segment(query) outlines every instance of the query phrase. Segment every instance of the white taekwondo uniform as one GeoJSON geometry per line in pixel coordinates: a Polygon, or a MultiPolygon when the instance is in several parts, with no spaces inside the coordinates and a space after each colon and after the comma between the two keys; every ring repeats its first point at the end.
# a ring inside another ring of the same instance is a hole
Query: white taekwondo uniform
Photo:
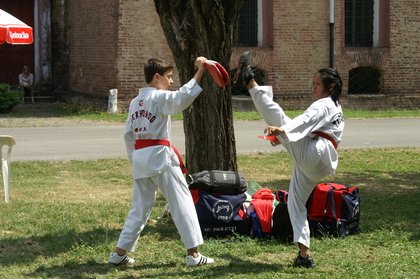
{"type": "Polygon", "coordinates": [[[170,208],[172,217],[186,249],[194,248],[202,244],[203,240],[198,219],[192,197],[185,179],[180,168],[180,163],[172,148],[164,145],[155,145],[138,149],[134,149],[137,140],[162,139],[170,140],[170,129],[171,122],[170,115],[182,111],[188,107],[202,91],[200,85],[193,79],[176,91],[159,90],[153,87],[140,88],[138,95],[130,103],[124,138],[126,145],[128,156],[132,166],[132,175],[134,180],[132,202],[131,208],[116,246],[128,251],[134,251],[137,245],[137,241],[150,216],[152,207],[155,203],[158,187],[167,200],[170,208]]]}
{"type": "Polygon", "coordinates": [[[331,97],[326,97],[313,102],[309,108],[302,114],[291,120],[283,110],[273,99],[272,87],[268,86],[258,86],[248,90],[257,109],[262,115],[266,123],[271,126],[275,126],[283,128],[287,137],[277,137],[293,159],[294,166],[289,188],[288,205],[288,209],[294,232],[293,241],[304,245],[310,248],[310,234],[307,216],[306,203],[311,193],[319,181],[326,176],[335,173],[338,163],[338,154],[332,142],[333,140],[337,145],[341,140],[344,127],[344,121],[341,105],[336,106],[331,97]],[[331,140],[311,134],[316,131],[321,132],[331,138],[331,140]]]}

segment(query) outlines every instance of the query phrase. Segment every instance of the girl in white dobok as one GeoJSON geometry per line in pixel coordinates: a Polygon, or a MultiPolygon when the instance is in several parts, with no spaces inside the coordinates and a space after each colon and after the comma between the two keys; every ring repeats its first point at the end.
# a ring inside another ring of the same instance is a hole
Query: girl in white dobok
{"type": "Polygon", "coordinates": [[[313,77],[312,91],[315,101],[306,109],[304,113],[292,119],[288,117],[278,103],[273,101],[272,87],[266,86],[259,86],[255,80],[250,65],[250,53],[244,53],[240,58],[237,76],[247,88],[257,109],[262,115],[268,125],[265,129],[265,133],[270,136],[276,136],[271,145],[282,144],[293,159],[294,167],[289,187],[288,210],[293,229],[293,240],[299,248],[299,253],[293,266],[310,268],[314,266],[314,262],[309,252],[310,242],[310,232],[307,217],[306,203],[311,193],[320,180],[326,176],[335,173],[338,163],[337,147],[341,140],[344,127],[343,114],[339,99],[342,89],[342,81],[337,71],[331,68],[324,68],[315,73],[313,77]]]}

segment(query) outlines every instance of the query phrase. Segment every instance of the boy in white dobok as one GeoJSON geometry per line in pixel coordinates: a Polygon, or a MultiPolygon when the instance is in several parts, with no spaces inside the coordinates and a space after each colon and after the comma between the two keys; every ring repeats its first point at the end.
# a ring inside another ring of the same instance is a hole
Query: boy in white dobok
{"type": "Polygon", "coordinates": [[[186,261],[186,266],[196,266],[214,263],[213,259],[201,255],[198,251],[198,246],[204,243],[197,215],[191,194],[181,168],[182,160],[170,142],[170,115],[180,112],[188,107],[202,91],[199,84],[205,70],[204,65],[206,58],[198,57],[195,62],[197,70],[194,76],[191,80],[176,91],[168,91],[173,82],[172,78],[174,67],[162,60],[154,58],[148,60],[144,68],[144,74],[148,86],[139,90],[139,94],[131,101],[124,135],[128,156],[132,166],[132,174],[134,181],[133,188],[132,205],[115,249],[109,257],[109,263],[116,265],[134,264],[134,259],[127,256],[127,251],[133,252],[137,245],[137,241],[150,216],[152,207],[155,203],[157,190],[161,191],[168,202],[173,220],[187,250],[186,261]]]}
{"type": "Polygon", "coordinates": [[[312,92],[315,100],[304,113],[292,119],[288,117],[278,103],[274,102],[272,88],[268,86],[259,86],[254,79],[254,75],[250,66],[251,57],[248,51],[240,57],[237,78],[237,82],[242,82],[247,88],[257,109],[262,115],[268,125],[265,129],[265,134],[276,137],[272,145],[282,144],[291,156],[293,160],[294,166],[289,188],[288,205],[289,214],[293,229],[293,240],[299,248],[299,252],[293,266],[310,268],[314,266],[314,262],[309,252],[310,242],[310,232],[307,217],[306,203],[311,193],[320,180],[326,176],[335,173],[338,163],[337,147],[341,140],[343,134],[344,124],[343,114],[339,99],[342,89],[342,81],[336,70],[329,68],[320,69],[313,77],[312,92]]]}

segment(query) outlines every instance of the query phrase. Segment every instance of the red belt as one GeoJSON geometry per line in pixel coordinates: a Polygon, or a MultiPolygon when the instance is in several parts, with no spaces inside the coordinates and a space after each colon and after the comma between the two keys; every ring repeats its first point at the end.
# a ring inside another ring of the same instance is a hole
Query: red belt
{"type": "Polygon", "coordinates": [[[330,136],[322,132],[318,131],[314,131],[314,132],[311,133],[315,135],[316,135],[316,136],[324,138],[330,141],[336,150],[338,147],[338,145],[334,139],[330,136]]]}
{"type": "Polygon", "coordinates": [[[165,139],[140,139],[135,141],[135,146],[134,146],[136,150],[152,146],[162,145],[167,146],[172,148],[172,149],[175,153],[179,161],[181,170],[184,174],[188,172],[187,168],[185,166],[181,156],[176,148],[170,144],[170,141],[165,139]]]}

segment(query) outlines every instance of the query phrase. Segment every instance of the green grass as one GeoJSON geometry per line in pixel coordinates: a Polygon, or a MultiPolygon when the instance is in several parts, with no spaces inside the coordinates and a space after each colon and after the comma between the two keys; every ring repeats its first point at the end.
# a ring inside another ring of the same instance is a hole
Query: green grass
{"type": "MultiPolygon", "coordinates": [[[[383,110],[352,110],[344,109],[344,114],[346,119],[367,118],[382,118],[405,117],[420,117],[420,109],[412,110],[395,109],[383,110]]],[[[235,120],[261,120],[262,118],[260,113],[254,111],[252,112],[234,112],[233,114],[235,120]]],[[[285,112],[289,117],[293,118],[304,112],[301,110],[285,110],[285,112]]]]}
{"type": "MultiPolygon", "coordinates": [[[[51,104],[21,105],[17,107],[10,113],[0,115],[4,119],[3,121],[9,120],[24,119],[29,123],[28,126],[32,126],[49,125],[47,124],[39,124],[39,119],[58,118],[75,121],[75,122],[84,121],[118,123],[124,123],[127,117],[126,113],[108,114],[106,111],[61,103],[53,103],[51,104]],[[29,118],[37,118],[37,120],[30,121],[26,120],[29,118]]],[[[388,110],[377,110],[373,111],[363,110],[344,110],[345,117],[348,119],[353,118],[379,118],[402,117],[420,117],[420,109],[410,110],[401,110],[392,109],[388,110]]],[[[233,112],[234,120],[261,120],[262,118],[258,112],[254,111],[250,112],[233,112]]],[[[294,117],[302,113],[304,110],[287,110],[286,113],[289,117],[294,117]]],[[[183,116],[181,112],[172,116],[172,120],[182,120],[183,116]]],[[[15,121],[8,124],[0,121],[0,127],[12,126],[16,124],[15,121]]]]}
{"type": "MultiPolygon", "coordinates": [[[[327,177],[324,181],[334,181],[359,187],[361,192],[361,233],[344,238],[312,238],[312,253],[318,266],[313,270],[299,269],[290,266],[298,250],[292,245],[270,240],[253,239],[246,237],[236,237],[206,240],[204,245],[200,248],[203,253],[213,256],[217,261],[215,265],[198,268],[188,268],[183,265],[184,249],[173,223],[168,220],[160,219],[165,202],[160,195],[152,212],[152,220],[146,227],[141,238],[138,250],[131,255],[138,261],[132,268],[114,268],[107,265],[108,254],[115,245],[119,233],[129,209],[131,197],[131,181],[129,163],[123,159],[108,159],[89,161],[31,162],[11,162],[11,201],[7,204],[0,200],[0,278],[418,278],[420,273],[419,249],[420,231],[420,219],[418,203],[420,196],[420,148],[402,148],[396,149],[340,150],[340,165],[336,177],[327,177]]],[[[238,156],[239,171],[247,178],[271,189],[287,189],[291,170],[291,159],[285,152],[238,156]]]]}

